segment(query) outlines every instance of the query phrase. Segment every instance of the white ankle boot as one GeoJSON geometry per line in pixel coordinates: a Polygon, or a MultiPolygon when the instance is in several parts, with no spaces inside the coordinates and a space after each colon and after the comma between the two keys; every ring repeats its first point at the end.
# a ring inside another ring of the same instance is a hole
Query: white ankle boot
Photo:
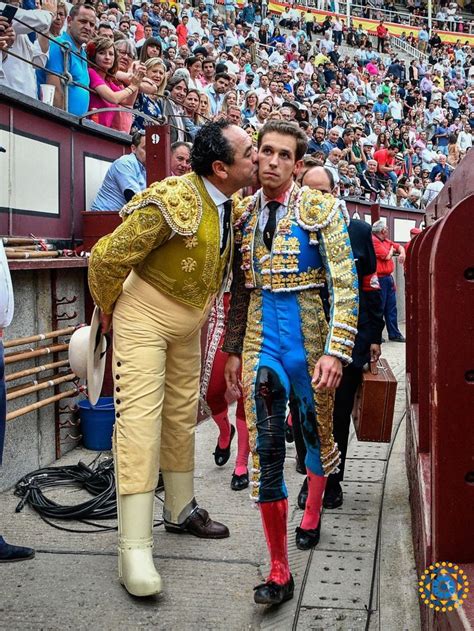
{"type": "Polygon", "coordinates": [[[153,521],[154,491],[128,495],[117,494],[119,545],[119,579],[129,593],[135,596],[148,596],[160,593],[162,588],[161,578],[154,565],[153,558],[153,538],[152,533],[153,521]]]}

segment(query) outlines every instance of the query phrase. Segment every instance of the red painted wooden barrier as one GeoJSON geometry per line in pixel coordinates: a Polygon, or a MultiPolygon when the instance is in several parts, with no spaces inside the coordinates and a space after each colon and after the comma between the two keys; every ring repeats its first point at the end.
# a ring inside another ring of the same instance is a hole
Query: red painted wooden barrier
{"type": "MultiPolygon", "coordinates": [[[[474,230],[473,196],[463,166],[450,180],[450,193],[446,191],[442,199],[449,202],[442,208],[439,202],[428,210],[428,218],[438,217],[434,223],[415,239],[408,252],[406,288],[407,322],[407,444],[406,454],[412,514],[413,536],[417,568],[420,574],[432,563],[442,561],[456,563],[470,576],[474,575],[474,266],[474,248],[471,241],[474,230]],[[463,199],[463,187],[469,194],[463,199]],[[456,203],[452,202],[456,190],[456,203]]],[[[474,599],[471,595],[461,609],[440,614],[421,604],[422,624],[424,629],[468,629],[474,624],[474,599]]],[[[474,154],[465,159],[474,166],[474,154]]]]}

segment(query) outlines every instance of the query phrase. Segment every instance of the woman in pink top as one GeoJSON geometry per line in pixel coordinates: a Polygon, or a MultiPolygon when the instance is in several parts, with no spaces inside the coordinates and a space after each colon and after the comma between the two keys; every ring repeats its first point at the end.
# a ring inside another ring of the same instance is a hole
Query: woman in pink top
{"type": "MultiPolygon", "coordinates": [[[[113,108],[117,106],[132,107],[136,99],[140,84],[144,76],[144,71],[140,68],[133,73],[130,84],[123,89],[113,82],[118,66],[118,55],[114,44],[109,38],[98,37],[88,43],[86,49],[88,59],[91,65],[88,70],[90,79],[90,88],[95,91],[90,95],[90,109],[113,108]]],[[[120,118],[114,110],[109,112],[102,112],[97,115],[99,123],[109,128],[120,129],[120,118]]]]}
{"type": "Polygon", "coordinates": [[[379,74],[379,70],[376,63],[372,61],[369,61],[366,66],[365,68],[371,76],[376,76],[379,74]]]}

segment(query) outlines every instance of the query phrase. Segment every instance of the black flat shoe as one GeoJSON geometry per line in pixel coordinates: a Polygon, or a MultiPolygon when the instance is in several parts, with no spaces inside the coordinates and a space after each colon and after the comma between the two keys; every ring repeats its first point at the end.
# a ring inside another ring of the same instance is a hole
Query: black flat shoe
{"type": "Polygon", "coordinates": [[[306,506],[306,503],[308,495],[308,481],[306,476],[299,493],[298,495],[297,502],[300,509],[304,510],[306,506]]]}
{"type": "Polygon", "coordinates": [[[294,592],[294,581],[292,576],[290,573],[290,579],[285,585],[279,585],[272,581],[267,582],[257,586],[254,589],[254,601],[258,604],[266,604],[273,605],[282,603],[293,598],[294,592]]]}
{"type": "Polygon", "coordinates": [[[244,474],[240,475],[236,475],[234,471],[232,476],[231,483],[231,489],[235,491],[239,491],[243,490],[249,486],[249,477],[248,472],[244,474]]]}
{"type": "Polygon", "coordinates": [[[235,433],[235,428],[232,424],[230,438],[228,447],[223,449],[219,447],[219,443],[217,443],[215,451],[213,454],[214,456],[215,464],[218,466],[224,466],[228,461],[230,457],[231,447],[232,441],[234,437],[235,433]]]}
{"type": "Polygon", "coordinates": [[[393,342],[396,342],[405,343],[406,341],[405,337],[401,336],[397,336],[399,337],[390,337],[389,340],[393,342]]]}
{"type": "Polygon", "coordinates": [[[296,527],[296,545],[298,549],[303,550],[308,550],[314,547],[318,544],[320,539],[321,517],[317,528],[313,529],[306,530],[300,527],[296,527]]]}
{"type": "Polygon", "coordinates": [[[339,507],[343,504],[343,492],[339,483],[338,485],[333,488],[326,488],[323,503],[324,508],[329,509],[335,509],[339,507]]]}

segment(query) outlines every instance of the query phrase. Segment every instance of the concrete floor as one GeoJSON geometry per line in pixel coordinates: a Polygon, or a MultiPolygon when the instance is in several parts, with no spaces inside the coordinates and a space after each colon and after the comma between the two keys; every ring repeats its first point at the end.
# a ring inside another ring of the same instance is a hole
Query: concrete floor
{"type": "MultiPolygon", "coordinates": [[[[388,463],[389,445],[357,442],[355,435],[351,437],[344,490],[345,500],[342,507],[334,511],[325,511],[320,545],[311,552],[301,552],[294,546],[294,528],[299,524],[301,513],[296,506],[296,496],[303,478],[295,472],[294,446],[288,445],[286,477],[290,498],[289,548],[291,564],[297,587],[295,598],[278,609],[265,609],[253,604],[253,586],[264,578],[267,570],[267,557],[258,511],[253,508],[246,492],[230,491],[231,461],[221,470],[214,465],[212,455],[218,432],[211,421],[200,425],[197,432],[196,494],[199,501],[217,519],[226,523],[231,531],[230,539],[213,542],[192,537],[168,534],[161,526],[155,529],[155,559],[164,583],[164,592],[157,598],[139,599],[130,597],[116,579],[116,532],[90,534],[70,533],[51,528],[28,508],[17,514],[13,511],[18,502],[11,491],[0,494],[0,532],[12,543],[35,546],[37,557],[29,562],[0,565],[0,630],[62,630],[67,628],[104,630],[165,629],[193,630],[296,629],[355,631],[367,629],[386,631],[417,631],[419,627],[416,573],[414,567],[404,455],[404,344],[384,344],[384,352],[399,380],[394,429],[401,423],[388,463]],[[376,554],[377,531],[382,497],[381,546],[376,554]],[[370,605],[373,609],[369,624],[367,610],[370,605]]],[[[78,448],[63,458],[59,464],[91,462],[97,454],[78,448]]],[[[60,503],[69,504],[81,501],[82,493],[65,489],[53,496],[60,503]]],[[[156,501],[156,518],[161,518],[161,505],[156,501]]]]}

